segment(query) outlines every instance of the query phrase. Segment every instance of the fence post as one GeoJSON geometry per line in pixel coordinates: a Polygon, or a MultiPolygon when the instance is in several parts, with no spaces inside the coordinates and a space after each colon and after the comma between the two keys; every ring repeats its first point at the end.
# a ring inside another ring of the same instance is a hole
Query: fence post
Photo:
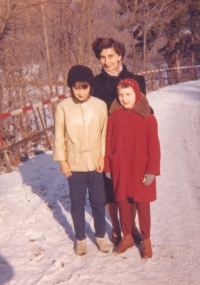
{"type": "MultiPolygon", "coordinates": [[[[11,172],[12,170],[12,168],[9,156],[7,152],[6,152],[2,154],[7,168],[8,172],[11,172]]],[[[5,143],[3,139],[2,133],[0,133],[0,149],[2,149],[6,147],[5,143]]]]}
{"type": "Polygon", "coordinates": [[[198,79],[197,67],[195,68],[194,66],[194,70],[193,68],[195,76],[195,80],[199,80],[198,79]]]}
{"type": "MultiPolygon", "coordinates": [[[[46,124],[44,120],[40,110],[38,106],[37,109],[37,110],[39,114],[40,119],[42,124],[43,130],[46,130],[47,126],[46,128],[46,124]]],[[[45,133],[48,145],[50,150],[52,150],[51,141],[48,135],[47,130],[45,133]]]]}
{"type": "Polygon", "coordinates": [[[160,68],[159,70],[159,87],[163,87],[164,83],[163,85],[163,80],[160,68]]]}
{"type": "Polygon", "coordinates": [[[153,92],[154,89],[154,74],[152,70],[151,71],[151,77],[152,85],[151,86],[153,92]]]}

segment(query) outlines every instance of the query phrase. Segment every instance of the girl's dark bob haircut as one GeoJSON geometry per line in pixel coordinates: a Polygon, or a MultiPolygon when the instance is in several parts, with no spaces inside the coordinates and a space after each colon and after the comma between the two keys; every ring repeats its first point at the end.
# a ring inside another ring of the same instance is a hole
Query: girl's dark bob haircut
{"type": "Polygon", "coordinates": [[[118,42],[111,38],[98,38],[93,42],[92,47],[96,57],[99,59],[100,59],[100,55],[103,50],[103,49],[112,48],[113,48],[118,55],[124,57],[126,50],[125,52],[125,47],[124,43],[118,42]]]}

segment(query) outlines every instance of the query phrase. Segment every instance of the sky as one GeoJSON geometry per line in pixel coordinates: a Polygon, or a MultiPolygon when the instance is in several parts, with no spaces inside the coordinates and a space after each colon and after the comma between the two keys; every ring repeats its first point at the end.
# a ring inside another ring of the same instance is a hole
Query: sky
{"type": "MultiPolygon", "coordinates": [[[[140,256],[140,246],[134,246],[121,254],[114,253],[110,242],[110,253],[99,252],[95,243],[93,221],[90,206],[87,199],[86,212],[87,255],[79,257],[74,252],[74,244],[75,240],[70,212],[69,192],[67,178],[60,173],[58,162],[52,161],[52,152],[48,151],[43,154],[31,157],[12,172],[0,175],[0,285],[72,285],[166,285],[200,285],[200,279],[200,161],[200,80],[169,86],[147,94],[147,97],[158,121],[161,150],[161,174],[157,179],[157,200],[151,203],[151,237],[153,252],[152,259],[142,260],[140,256]]],[[[110,238],[112,229],[109,217],[106,212],[106,239],[110,238]]]]}

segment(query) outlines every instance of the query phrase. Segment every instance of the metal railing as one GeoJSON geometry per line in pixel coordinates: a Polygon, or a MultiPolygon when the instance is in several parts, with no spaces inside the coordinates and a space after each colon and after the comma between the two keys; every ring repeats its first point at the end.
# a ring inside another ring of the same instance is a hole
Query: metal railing
{"type": "Polygon", "coordinates": [[[144,76],[145,77],[146,87],[147,92],[153,91],[168,85],[171,85],[176,84],[181,82],[185,82],[193,80],[197,80],[200,79],[200,65],[195,65],[197,66],[187,66],[176,68],[171,68],[152,70],[148,71],[139,73],[139,74],[144,76]]]}
{"type": "MultiPolygon", "coordinates": [[[[4,132],[0,132],[0,154],[1,158],[0,163],[0,172],[11,172],[13,167],[18,165],[22,161],[29,157],[28,156],[27,153],[31,151],[28,150],[34,148],[33,145],[37,145],[41,141],[45,148],[51,150],[52,148],[52,140],[54,128],[53,119],[53,115],[54,111],[53,104],[65,98],[66,98],[65,94],[50,99],[9,112],[0,114],[0,118],[1,126],[4,132]],[[19,122],[22,130],[19,130],[19,122]],[[17,133],[15,130],[16,127],[17,133]]],[[[32,151],[32,154],[39,153],[36,151],[32,151]]]]}

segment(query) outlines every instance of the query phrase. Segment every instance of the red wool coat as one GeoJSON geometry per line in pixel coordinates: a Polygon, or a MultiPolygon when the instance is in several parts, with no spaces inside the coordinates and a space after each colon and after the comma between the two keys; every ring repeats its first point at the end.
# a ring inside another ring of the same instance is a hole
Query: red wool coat
{"type": "Polygon", "coordinates": [[[146,118],[129,109],[120,108],[109,116],[108,123],[106,145],[105,167],[104,171],[112,174],[113,184],[116,202],[131,196],[135,202],[150,202],[156,200],[156,179],[148,186],[143,185],[141,181],[144,174],[151,174],[160,175],[160,146],[159,142],[156,118],[150,113],[146,118]]]}

